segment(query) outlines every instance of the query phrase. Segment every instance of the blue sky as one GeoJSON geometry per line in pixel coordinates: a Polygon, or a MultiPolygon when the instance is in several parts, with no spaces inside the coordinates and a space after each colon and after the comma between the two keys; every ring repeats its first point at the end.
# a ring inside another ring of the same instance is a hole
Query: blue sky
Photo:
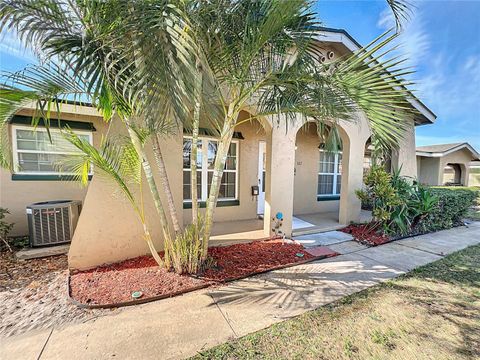
{"type": "MultiPolygon", "coordinates": [[[[401,36],[402,52],[408,59],[409,65],[414,66],[417,72],[414,76],[416,95],[439,116],[435,124],[417,128],[417,145],[458,142],[467,141],[480,152],[480,1],[442,1],[415,1],[416,8],[411,20],[407,23],[401,36]]],[[[392,19],[385,0],[372,1],[320,0],[315,4],[321,20],[325,26],[345,29],[362,44],[366,44],[392,26],[392,19]]],[[[15,71],[34,61],[34,57],[32,53],[23,49],[13,34],[6,34],[2,39],[0,45],[0,70],[15,71]]]]}
{"type": "MultiPolygon", "coordinates": [[[[480,1],[448,1],[414,1],[416,8],[411,20],[407,22],[400,38],[401,51],[408,59],[409,65],[414,66],[416,71],[413,77],[416,84],[412,87],[416,94],[437,116],[436,124],[417,127],[416,138],[417,145],[426,145],[439,143],[468,142],[480,152],[480,1]]],[[[315,5],[324,26],[345,29],[358,41],[365,45],[393,25],[391,14],[385,0],[371,1],[320,0],[315,5]]]]}

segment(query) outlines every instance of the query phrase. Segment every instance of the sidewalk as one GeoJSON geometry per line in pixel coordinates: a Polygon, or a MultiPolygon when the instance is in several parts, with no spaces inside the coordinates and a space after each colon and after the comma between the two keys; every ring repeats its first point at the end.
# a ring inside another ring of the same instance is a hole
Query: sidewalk
{"type": "Polygon", "coordinates": [[[367,248],[351,241],[329,246],[343,255],[336,257],[267,273],[254,277],[231,283],[227,286],[194,292],[182,296],[128,308],[117,314],[103,316],[82,324],[74,324],[0,340],[1,359],[104,359],[114,357],[118,359],[175,359],[188,357],[199,351],[266,327],[290,317],[295,316],[404,273],[414,268],[439,259],[450,253],[480,242],[480,221],[467,228],[463,227],[402,240],[373,248],[367,248]]]}

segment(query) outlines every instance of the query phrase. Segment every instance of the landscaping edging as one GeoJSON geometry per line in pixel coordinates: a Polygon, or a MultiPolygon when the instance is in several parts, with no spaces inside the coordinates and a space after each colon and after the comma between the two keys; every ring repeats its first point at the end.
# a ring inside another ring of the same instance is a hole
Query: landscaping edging
{"type": "MultiPolygon", "coordinates": [[[[309,259],[302,260],[290,264],[282,265],[251,273],[247,275],[237,277],[222,281],[212,281],[188,289],[167,294],[160,295],[143,298],[136,300],[115,303],[101,304],[84,304],[74,299],[71,295],[70,278],[70,274],[68,275],[67,282],[67,297],[72,303],[78,307],[86,309],[107,309],[123,307],[142,304],[173,297],[199,290],[216,285],[220,285],[258,275],[272,271],[291,267],[304,264],[311,262],[327,258],[330,256],[323,255],[321,256],[313,257],[309,259]]],[[[330,257],[338,256],[339,254],[335,255],[330,257]]],[[[196,277],[200,279],[202,277],[196,277]]]]}
{"type": "MultiPolygon", "coordinates": [[[[445,229],[440,229],[435,231],[427,232],[422,232],[400,236],[399,236],[392,238],[388,241],[381,244],[372,244],[366,241],[362,241],[354,237],[351,233],[347,233],[351,235],[352,235],[354,241],[359,243],[368,247],[375,247],[383,245],[397,241],[414,237],[419,236],[438,233],[439,232],[456,228],[461,227],[469,227],[465,224],[461,224],[445,229]]],[[[342,232],[342,229],[338,230],[342,232]]]]}

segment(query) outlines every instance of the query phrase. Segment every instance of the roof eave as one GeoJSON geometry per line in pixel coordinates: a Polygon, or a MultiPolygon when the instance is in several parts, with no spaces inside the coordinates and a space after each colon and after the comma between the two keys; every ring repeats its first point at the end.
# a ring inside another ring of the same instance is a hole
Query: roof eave
{"type": "MultiPolygon", "coordinates": [[[[347,31],[343,29],[338,29],[328,28],[324,27],[320,32],[320,36],[323,38],[316,38],[320,41],[331,42],[336,43],[340,43],[352,52],[359,51],[362,47],[347,31]]],[[[437,117],[431,110],[416,97],[412,94],[411,98],[407,99],[414,109],[418,110],[418,115],[415,119],[415,125],[433,124],[437,117]]]]}

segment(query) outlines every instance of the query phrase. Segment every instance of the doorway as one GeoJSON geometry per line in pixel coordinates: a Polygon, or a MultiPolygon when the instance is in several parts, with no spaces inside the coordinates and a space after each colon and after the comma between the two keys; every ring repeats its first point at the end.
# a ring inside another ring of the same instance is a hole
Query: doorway
{"type": "Polygon", "coordinates": [[[265,179],[266,157],[266,141],[260,141],[259,144],[258,168],[258,182],[259,192],[257,200],[257,215],[263,215],[265,206],[265,179]]]}

